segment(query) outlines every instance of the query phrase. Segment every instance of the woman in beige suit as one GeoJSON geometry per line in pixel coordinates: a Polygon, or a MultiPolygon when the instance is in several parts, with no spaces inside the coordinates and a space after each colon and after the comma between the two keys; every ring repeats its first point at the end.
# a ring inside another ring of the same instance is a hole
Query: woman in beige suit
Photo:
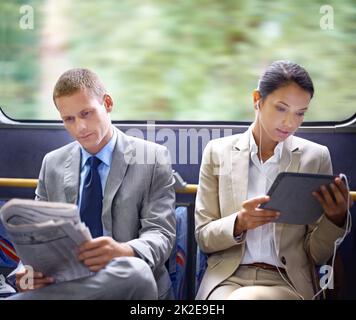
{"type": "Polygon", "coordinates": [[[210,141],[203,154],[196,204],[196,239],[201,250],[208,254],[208,265],[197,295],[197,299],[311,299],[315,293],[315,265],[324,265],[333,254],[335,240],[344,235],[348,200],[348,190],[339,177],[331,186],[331,194],[324,186],[314,195],[324,208],[324,215],[313,225],[297,225],[273,223],[280,213],[274,211],[259,209],[259,205],[270,200],[265,195],[278,173],[283,171],[326,174],[332,174],[332,167],[328,149],[324,146],[293,136],[303,121],[314,92],[313,84],[306,70],[297,64],[285,61],[275,61],[265,72],[260,79],[258,89],[253,91],[253,102],[256,110],[255,120],[245,133],[235,135],[210,141]]]}

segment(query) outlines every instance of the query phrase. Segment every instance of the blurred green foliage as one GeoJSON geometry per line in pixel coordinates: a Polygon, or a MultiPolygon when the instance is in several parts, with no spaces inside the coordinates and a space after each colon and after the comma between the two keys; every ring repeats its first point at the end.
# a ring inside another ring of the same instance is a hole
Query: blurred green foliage
{"type": "MultiPolygon", "coordinates": [[[[324,17],[319,8],[325,5],[325,1],[291,0],[266,1],[262,0],[185,0],[176,1],[156,0],[112,0],[90,1],[85,0],[37,1],[25,1],[35,9],[35,29],[22,31],[19,27],[19,8],[25,2],[0,0],[1,19],[0,32],[0,104],[9,115],[15,118],[41,119],[59,117],[50,98],[44,101],[39,98],[42,88],[52,88],[56,80],[51,78],[52,83],[43,84],[46,72],[57,65],[58,53],[51,55],[44,43],[56,43],[56,36],[65,41],[60,45],[61,59],[65,60],[68,67],[88,67],[100,75],[116,103],[112,118],[119,120],[253,120],[252,90],[256,88],[259,76],[272,61],[283,59],[292,60],[304,66],[309,72],[314,82],[316,93],[306,117],[306,121],[319,120],[342,120],[355,114],[356,82],[356,0],[329,0],[327,4],[334,10],[334,28],[325,30],[320,27],[320,20],[324,17]],[[46,20],[49,5],[59,22],[53,27],[46,20]],[[53,28],[52,33],[48,33],[48,28],[53,28]]],[[[59,75],[64,71],[57,66],[59,75]]]]}

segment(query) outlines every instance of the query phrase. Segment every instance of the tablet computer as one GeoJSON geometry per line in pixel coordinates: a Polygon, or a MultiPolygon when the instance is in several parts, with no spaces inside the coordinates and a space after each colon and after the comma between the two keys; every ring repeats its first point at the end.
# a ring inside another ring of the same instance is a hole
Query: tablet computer
{"type": "Polygon", "coordinates": [[[329,175],[312,174],[285,172],[279,173],[267,194],[271,198],[268,202],[260,205],[261,208],[279,211],[281,214],[274,222],[283,223],[305,225],[315,222],[323,213],[323,208],[317,200],[312,194],[313,191],[318,191],[323,184],[329,188],[329,184],[332,183],[337,176],[329,175]]]}

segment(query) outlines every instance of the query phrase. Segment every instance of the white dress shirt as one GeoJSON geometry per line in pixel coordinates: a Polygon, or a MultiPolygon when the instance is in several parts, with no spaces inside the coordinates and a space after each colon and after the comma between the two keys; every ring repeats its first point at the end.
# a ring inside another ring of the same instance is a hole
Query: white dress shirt
{"type": "MultiPolygon", "coordinates": [[[[249,165],[248,188],[247,199],[266,195],[269,189],[279,172],[279,168],[283,146],[283,142],[278,143],[274,150],[274,155],[265,162],[261,163],[258,157],[258,148],[250,127],[250,160],[249,165]]],[[[250,264],[256,262],[261,262],[273,265],[283,266],[277,258],[274,243],[274,223],[268,223],[253,229],[246,230],[246,243],[245,252],[241,262],[241,264],[250,264]]]]}

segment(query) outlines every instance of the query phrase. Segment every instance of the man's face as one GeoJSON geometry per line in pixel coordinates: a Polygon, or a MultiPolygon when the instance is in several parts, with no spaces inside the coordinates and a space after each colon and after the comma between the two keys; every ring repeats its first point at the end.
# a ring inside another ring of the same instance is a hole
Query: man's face
{"type": "Polygon", "coordinates": [[[79,90],[73,94],[68,96],[63,96],[56,99],[56,104],[66,129],[71,135],[75,139],[91,154],[97,154],[108,142],[112,135],[111,122],[109,114],[113,107],[112,98],[106,94],[103,98],[103,102],[101,104],[97,98],[86,89],[82,90],[79,90]]]}

